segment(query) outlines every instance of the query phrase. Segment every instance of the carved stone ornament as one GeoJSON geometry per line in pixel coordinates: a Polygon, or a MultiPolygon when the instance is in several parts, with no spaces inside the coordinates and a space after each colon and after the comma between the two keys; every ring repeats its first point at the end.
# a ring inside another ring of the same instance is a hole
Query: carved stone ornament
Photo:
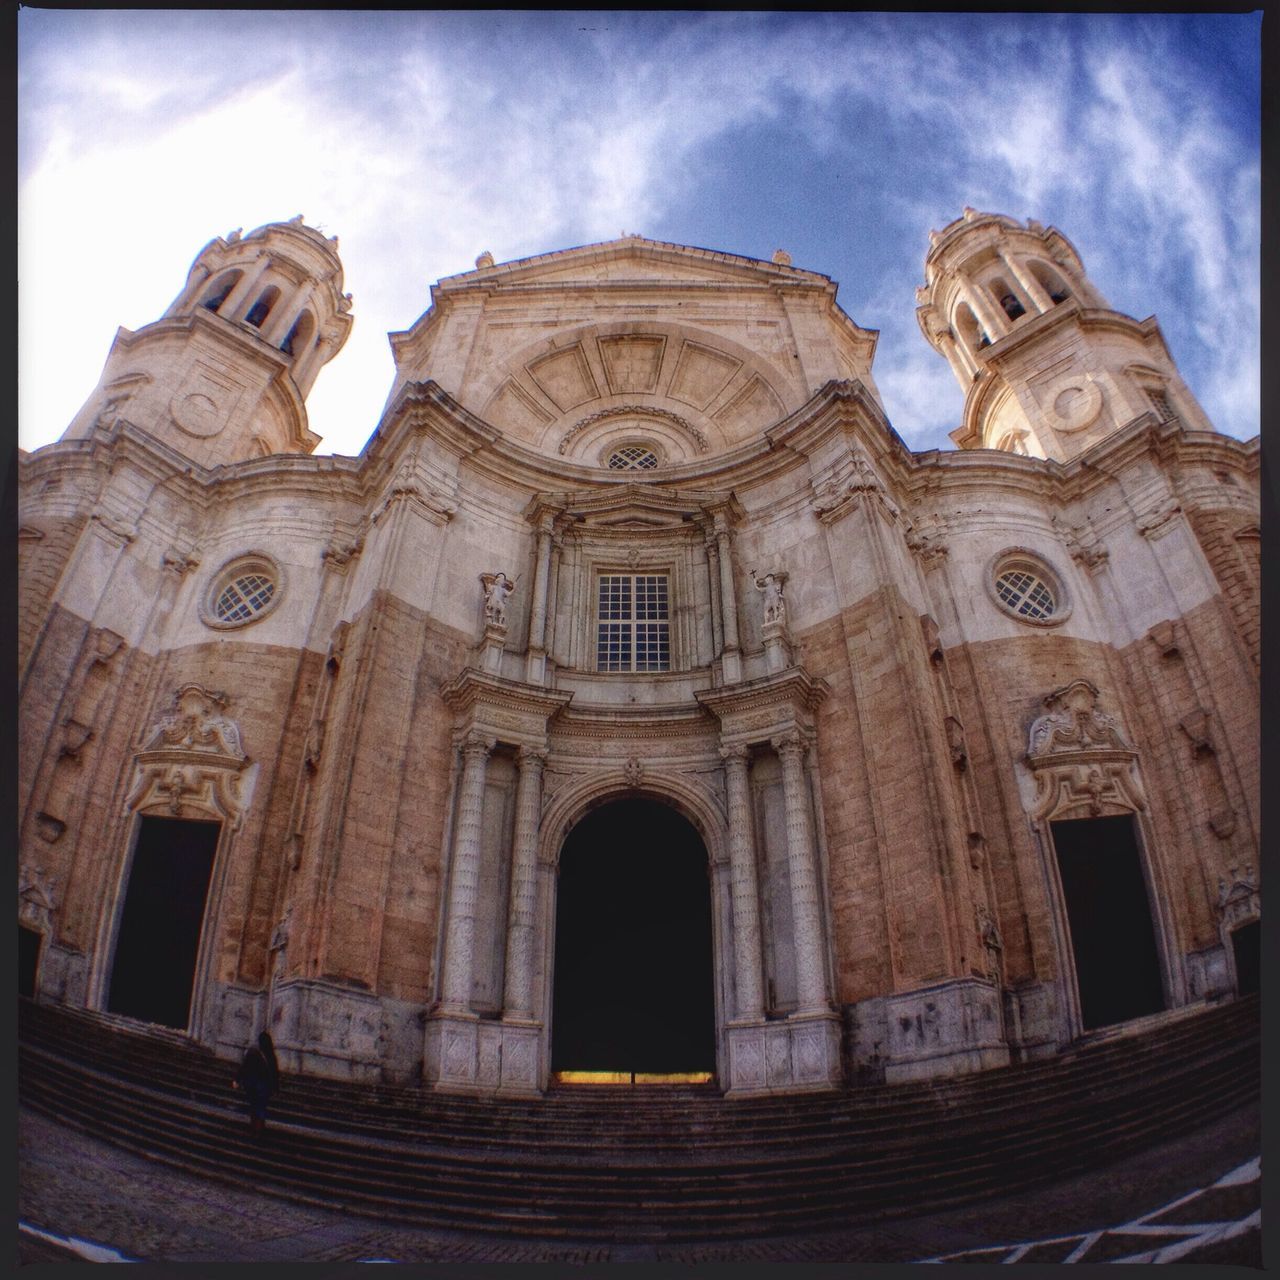
{"type": "Polygon", "coordinates": [[[1229,879],[1220,877],[1218,910],[1224,927],[1229,930],[1239,925],[1256,920],[1260,917],[1260,895],[1255,870],[1251,865],[1247,865],[1242,868],[1231,867],[1228,871],[1229,879]]]}
{"type": "Polygon", "coordinates": [[[175,693],[171,711],[158,721],[135,758],[135,780],[125,804],[128,811],[163,805],[176,816],[187,806],[208,811],[238,828],[243,815],[239,786],[241,775],[249,762],[243,750],[238,725],[224,714],[227,702],[226,696],[193,683],[181,686],[175,693]]]}
{"type": "Polygon", "coordinates": [[[1064,545],[1073,559],[1088,569],[1093,570],[1106,563],[1109,558],[1109,552],[1099,539],[1088,519],[1079,524],[1071,524],[1054,516],[1054,524],[1064,545]]]}
{"type": "Polygon", "coordinates": [[[1082,805],[1095,817],[1109,804],[1132,810],[1146,809],[1146,798],[1136,769],[1138,755],[1124,737],[1115,718],[1098,707],[1099,691],[1088,681],[1077,680],[1044,698],[1045,712],[1031,725],[1026,762],[1035,775],[1038,788],[1032,811],[1035,819],[1045,819],[1082,805]]]}
{"type": "Polygon", "coordinates": [[[41,867],[24,866],[19,869],[18,895],[19,901],[18,913],[20,922],[40,932],[50,931],[55,902],[56,880],[48,876],[41,867]]]}
{"type": "Polygon", "coordinates": [[[484,606],[486,625],[502,627],[507,626],[507,601],[516,589],[516,582],[507,578],[504,572],[480,574],[480,579],[484,592],[484,606]]]}
{"type": "Polygon", "coordinates": [[[624,776],[629,786],[638,787],[642,784],[644,776],[644,767],[641,761],[636,757],[632,757],[627,760],[623,770],[624,776]]]}
{"type": "Polygon", "coordinates": [[[608,419],[639,416],[669,423],[691,439],[700,453],[706,452],[708,445],[705,435],[680,415],[670,411],[650,406],[627,405],[597,411],[578,421],[563,434],[558,446],[558,453],[563,455],[574,438],[588,428],[608,419]]]}
{"type": "Polygon", "coordinates": [[[450,495],[441,491],[421,474],[413,457],[405,459],[396,470],[382,500],[370,517],[371,524],[376,525],[388,510],[398,501],[411,501],[417,510],[435,523],[444,524],[456,513],[457,504],[450,495]]]}
{"type": "Polygon", "coordinates": [[[890,500],[873,468],[862,454],[850,452],[843,457],[823,476],[813,481],[813,511],[824,524],[833,522],[856,508],[864,496],[874,497],[892,519],[899,515],[898,507],[890,500]]]}
{"type": "Polygon", "coordinates": [[[1150,508],[1138,517],[1136,526],[1139,533],[1145,538],[1152,540],[1162,537],[1174,527],[1174,520],[1181,512],[1181,508],[1176,499],[1172,497],[1168,497],[1150,508]]]}

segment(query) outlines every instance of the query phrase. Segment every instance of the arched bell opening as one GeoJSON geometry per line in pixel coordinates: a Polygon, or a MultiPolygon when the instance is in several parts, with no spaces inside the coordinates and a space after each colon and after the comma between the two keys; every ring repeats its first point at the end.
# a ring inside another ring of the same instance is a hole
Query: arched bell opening
{"type": "Polygon", "coordinates": [[[629,796],[595,806],[570,829],[561,850],[557,879],[551,1029],[551,1072],[559,1079],[601,1073],[707,1079],[716,1073],[716,1018],[712,886],[707,848],[695,826],[673,807],[654,798],[629,796]]]}

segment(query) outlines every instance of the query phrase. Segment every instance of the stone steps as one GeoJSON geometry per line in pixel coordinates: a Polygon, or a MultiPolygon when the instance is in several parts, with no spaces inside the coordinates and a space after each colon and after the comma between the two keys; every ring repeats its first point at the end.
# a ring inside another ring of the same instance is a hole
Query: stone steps
{"type": "Polygon", "coordinates": [[[21,1020],[20,1089],[23,1102],[114,1143],[186,1170],[295,1199],[416,1225],[588,1240],[702,1240],[782,1233],[895,1213],[918,1212],[1063,1177],[1207,1122],[1255,1098],[1258,1090],[1257,1008],[1243,1001],[1147,1033],[1139,1039],[1107,1041],[1066,1060],[1032,1064],[937,1086],[882,1087],[811,1098],[738,1103],[692,1092],[664,1099],[554,1093],[543,1101],[500,1101],[498,1116],[526,1120],[521,1132],[504,1137],[482,1100],[288,1078],[265,1142],[254,1142],[228,1084],[233,1068],[201,1050],[155,1041],[60,1010],[26,1009],[21,1020]],[[342,1097],[360,1106],[343,1124],[333,1108],[342,1097]],[[580,1132],[568,1140],[553,1126],[575,1120],[580,1132]],[[188,1070],[182,1087],[166,1073],[184,1063],[188,1070]],[[430,1127],[448,1113],[455,1121],[448,1133],[430,1127]],[[815,1127],[809,1108],[832,1123],[815,1127]]]}
{"type": "MultiPolygon", "coordinates": [[[[284,1089],[275,1104],[278,1115],[306,1123],[421,1129],[439,1136],[455,1132],[469,1141],[487,1132],[506,1144],[524,1137],[537,1142],[574,1138],[589,1143],[606,1136],[615,1147],[634,1141],[648,1143],[655,1125],[666,1134],[708,1142],[763,1126],[762,1139],[779,1119],[786,1119],[791,1132],[825,1132],[848,1123],[852,1113],[846,1093],[809,1096],[799,1109],[791,1099],[723,1100],[708,1090],[640,1096],[633,1091],[596,1088],[554,1090],[542,1101],[449,1097],[403,1088],[355,1085],[286,1076],[284,1089]]],[[[997,1103],[1004,1094],[1014,1094],[1028,1106],[1068,1088],[1078,1090],[1115,1060],[1135,1064],[1139,1055],[1154,1063],[1201,1035],[1195,1019],[1184,1019],[1139,1039],[1105,1041],[1082,1053],[1092,1072],[1073,1067],[1076,1057],[1043,1061],[946,1082],[857,1089],[857,1115],[876,1113],[888,1124],[914,1122],[924,1107],[944,1106],[956,1114],[997,1103]]],[[[224,1090],[235,1067],[207,1053],[132,1034],[114,1025],[106,1037],[95,1034],[91,1061],[110,1065],[112,1072],[190,1097],[197,1090],[224,1090]]],[[[76,1039],[95,1024],[83,1014],[60,1014],[60,1020],[27,1033],[72,1058],[80,1057],[76,1039]]],[[[1235,1004],[1200,1016],[1231,1019],[1235,1004]]]]}

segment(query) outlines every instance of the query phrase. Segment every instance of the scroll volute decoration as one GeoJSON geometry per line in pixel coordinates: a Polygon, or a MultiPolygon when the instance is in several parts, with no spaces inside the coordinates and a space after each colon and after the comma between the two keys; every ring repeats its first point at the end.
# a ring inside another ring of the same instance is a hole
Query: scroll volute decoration
{"type": "Polygon", "coordinates": [[[224,713],[228,702],[225,694],[208,690],[197,684],[185,684],[176,691],[170,711],[153,727],[135,758],[136,779],[125,805],[130,811],[163,807],[176,816],[186,808],[200,809],[228,822],[233,829],[239,826],[244,813],[239,789],[241,776],[249,761],[242,748],[239,727],[224,713]]]}
{"type": "Polygon", "coordinates": [[[1098,816],[1107,805],[1132,811],[1145,809],[1147,802],[1137,770],[1138,754],[1123,736],[1116,718],[1098,707],[1099,692],[1089,681],[1077,680],[1044,698],[1045,712],[1031,724],[1026,762],[1036,777],[1037,787],[1033,816],[1038,820],[1066,816],[1068,811],[1082,809],[1090,816],[1098,816]]]}

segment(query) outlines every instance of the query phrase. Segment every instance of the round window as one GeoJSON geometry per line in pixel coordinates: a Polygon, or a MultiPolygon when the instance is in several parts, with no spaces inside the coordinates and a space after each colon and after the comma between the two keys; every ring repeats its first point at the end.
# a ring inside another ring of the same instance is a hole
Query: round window
{"type": "Polygon", "coordinates": [[[607,460],[608,468],[615,470],[653,470],[660,464],[658,454],[651,446],[640,443],[633,443],[616,448],[609,453],[607,460]]]}
{"type": "Polygon", "coordinates": [[[275,563],[262,555],[238,559],[226,566],[214,579],[202,605],[202,619],[208,625],[220,628],[232,628],[248,624],[266,615],[278,602],[281,592],[281,573],[275,563]]]}
{"type": "Polygon", "coordinates": [[[1042,560],[1025,552],[1014,550],[1001,553],[989,566],[986,584],[989,592],[1004,611],[1021,621],[1043,625],[1053,625],[1064,621],[1071,611],[1065,589],[1057,574],[1042,560]]]}

